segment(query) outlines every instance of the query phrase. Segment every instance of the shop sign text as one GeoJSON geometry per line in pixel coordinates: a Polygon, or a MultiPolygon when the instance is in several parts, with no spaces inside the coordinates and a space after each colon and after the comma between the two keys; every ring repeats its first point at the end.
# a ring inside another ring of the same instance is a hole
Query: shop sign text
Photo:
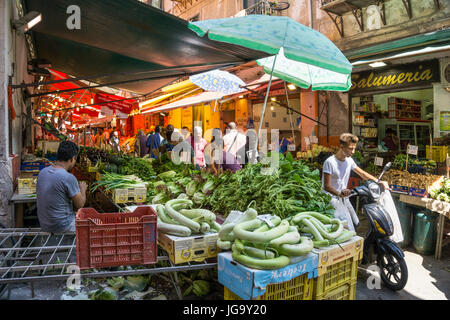
{"type": "Polygon", "coordinates": [[[433,60],[420,63],[398,66],[392,69],[386,69],[378,71],[370,71],[352,74],[352,86],[350,92],[368,91],[395,88],[399,88],[424,84],[430,84],[433,82],[440,82],[439,69],[439,65],[437,60],[433,60]]]}

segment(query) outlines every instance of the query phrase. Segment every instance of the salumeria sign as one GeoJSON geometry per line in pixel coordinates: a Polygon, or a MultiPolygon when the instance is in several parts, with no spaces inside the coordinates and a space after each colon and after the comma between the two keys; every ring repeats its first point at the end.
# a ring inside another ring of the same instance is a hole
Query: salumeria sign
{"type": "Polygon", "coordinates": [[[440,82],[439,65],[438,60],[432,60],[419,63],[397,66],[392,69],[385,69],[377,72],[370,71],[352,74],[352,86],[350,90],[352,92],[366,91],[414,86],[422,84],[429,84],[433,82],[440,82]]]}

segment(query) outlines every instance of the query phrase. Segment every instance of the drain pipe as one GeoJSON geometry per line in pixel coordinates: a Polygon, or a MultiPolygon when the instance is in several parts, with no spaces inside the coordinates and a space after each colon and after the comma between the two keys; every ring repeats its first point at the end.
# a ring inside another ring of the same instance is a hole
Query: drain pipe
{"type": "Polygon", "coordinates": [[[314,29],[313,18],[313,0],[309,0],[310,14],[310,28],[313,29],[314,29]]]}

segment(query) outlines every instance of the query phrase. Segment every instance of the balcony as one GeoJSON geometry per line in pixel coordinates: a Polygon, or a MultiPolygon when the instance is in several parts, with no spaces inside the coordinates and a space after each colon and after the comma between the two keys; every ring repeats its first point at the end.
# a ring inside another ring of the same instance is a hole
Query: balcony
{"type": "Polygon", "coordinates": [[[256,14],[261,15],[268,15],[277,16],[282,15],[281,12],[289,8],[290,5],[289,2],[277,1],[273,1],[273,2],[265,0],[263,0],[254,4],[243,10],[244,11],[245,9],[245,15],[252,15],[256,14]]]}
{"type": "MultiPolygon", "coordinates": [[[[321,5],[320,9],[325,11],[328,14],[335,24],[341,36],[344,37],[343,22],[342,15],[347,13],[352,12],[359,26],[361,31],[364,31],[364,27],[362,9],[371,5],[376,5],[380,8],[380,13],[383,25],[386,25],[385,13],[384,0],[321,0],[321,5]]],[[[409,0],[403,0],[404,4],[410,9],[409,0]]]]}
{"type": "MultiPolygon", "coordinates": [[[[372,5],[378,6],[381,18],[382,24],[386,26],[385,9],[384,0],[320,0],[321,5],[320,9],[325,11],[328,14],[335,24],[341,36],[344,37],[342,15],[349,12],[352,12],[362,32],[364,30],[362,9],[372,5]]],[[[408,15],[409,19],[412,19],[411,0],[402,0],[405,9],[408,15]]],[[[434,0],[435,9],[440,11],[441,7],[440,0],[434,0]]]]}

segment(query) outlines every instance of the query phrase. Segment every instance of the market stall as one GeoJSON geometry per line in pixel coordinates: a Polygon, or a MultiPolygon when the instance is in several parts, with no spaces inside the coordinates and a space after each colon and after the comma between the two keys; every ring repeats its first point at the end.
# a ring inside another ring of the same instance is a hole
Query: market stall
{"type": "MultiPolygon", "coordinates": [[[[305,115],[300,105],[301,92],[321,90],[349,91],[352,66],[335,45],[321,34],[285,17],[241,17],[194,23],[187,23],[168,16],[160,17],[155,9],[136,10],[136,21],[142,21],[141,36],[154,27],[146,29],[145,19],[160,27],[166,21],[200,47],[182,51],[176,37],[159,34],[159,39],[142,43],[146,46],[169,38],[172,49],[165,52],[181,65],[156,65],[162,51],[148,49],[148,55],[127,49],[136,46],[120,46],[110,57],[122,57],[121,73],[76,78],[106,65],[98,55],[86,53],[96,53],[99,49],[62,31],[56,47],[75,48],[86,46],[85,55],[80,56],[84,73],[61,64],[61,50],[57,51],[56,64],[73,76],[54,70],[43,91],[35,94],[37,120],[51,125],[41,128],[61,140],[68,138],[82,146],[73,173],[79,181],[87,181],[87,205],[76,213],[76,241],[57,238],[57,244],[49,244],[52,236],[32,227],[0,229],[0,286],[8,283],[70,278],[69,270],[76,265],[86,278],[108,278],[107,285],[85,297],[93,299],[117,299],[123,287],[130,291],[128,298],[143,297],[149,280],[137,276],[168,272],[181,300],[182,295],[177,272],[217,268],[218,275],[201,274],[187,280],[185,293],[202,297],[209,293],[211,282],[218,280],[225,299],[346,300],[355,299],[358,266],[363,256],[364,239],[346,228],[346,223],[335,217],[331,197],[322,191],[321,164],[335,149],[319,146],[315,134],[306,137],[307,150],[293,155],[298,146],[283,155],[276,150],[262,155],[276,160],[276,167],[264,162],[247,165],[235,172],[199,170],[190,163],[175,163],[167,152],[156,158],[134,156],[135,135],[141,128],[147,135],[157,125],[193,128],[195,121],[201,121],[204,130],[223,126],[225,120],[235,121],[242,127],[252,120],[259,131],[280,125],[267,119],[268,100],[283,106],[285,113],[272,113],[272,119],[281,116],[284,130],[295,137],[294,113],[320,124],[314,117],[305,115]],[[254,87],[238,78],[235,84],[213,89],[202,72],[184,82],[180,77],[221,66],[231,65],[256,58],[269,80],[254,87]],[[104,147],[113,130],[119,132],[121,151],[104,147]],[[188,66],[181,64],[186,52],[208,48],[188,66]],[[104,79],[121,88],[135,88],[134,93],[97,89],[109,83],[104,79]],[[41,263],[42,253],[50,254],[49,262],[41,263]],[[217,59],[227,56],[232,62],[217,63],[217,59]],[[142,64],[136,65],[132,57],[142,59],[142,64]],[[236,284],[235,277],[241,277],[245,283],[236,284]],[[144,82],[154,91],[145,92],[144,82]],[[98,79],[100,84],[89,83],[89,79],[98,79]],[[76,263],[69,261],[76,251],[76,263]],[[288,83],[296,85],[288,90],[288,83]],[[166,86],[176,80],[181,82],[166,86]]],[[[403,178],[408,184],[396,182],[394,171],[389,179],[395,190],[422,196],[438,194],[428,188],[441,188],[442,180],[436,171],[416,180],[410,176],[403,178]]],[[[44,141],[41,153],[47,160],[30,159],[21,163],[30,169],[30,177],[23,176],[19,182],[19,195],[12,198],[16,202],[34,198],[36,174],[52,162],[44,141]]],[[[425,118],[411,124],[407,139],[400,134],[399,152],[408,151],[408,144],[418,146],[416,156],[423,154],[432,128],[425,118]],[[414,131],[414,141],[408,140],[414,131]]],[[[110,15],[104,22],[112,22],[119,31],[118,22],[123,19],[119,4],[108,6],[102,4],[97,8],[107,9],[110,15]]],[[[375,98],[361,98],[355,105],[355,111],[376,113],[375,98]]],[[[388,97],[388,110],[397,116],[403,103],[414,109],[417,101],[396,101],[397,97],[388,97]]],[[[42,48],[49,44],[51,28],[45,24],[35,32],[42,48]]],[[[363,130],[357,134],[374,142],[379,131],[363,130]]],[[[356,123],[374,129],[376,122],[358,117],[356,123]]],[[[370,143],[363,142],[363,151],[369,153],[374,145],[378,156],[378,142],[370,143]]],[[[34,7],[57,14],[59,9],[44,8],[36,1],[28,0],[34,7]]],[[[387,123],[402,134],[403,122],[387,123]]],[[[430,140],[430,153],[433,158],[437,141],[430,140]]],[[[411,175],[401,162],[399,171],[411,175]]],[[[127,35],[135,27],[128,24],[127,35]]],[[[111,48],[109,42],[98,44],[111,48]]],[[[361,153],[360,161],[369,157],[361,153]]],[[[434,80],[426,79],[427,87],[434,80]]],[[[36,137],[46,137],[44,131],[36,137]]]]}

